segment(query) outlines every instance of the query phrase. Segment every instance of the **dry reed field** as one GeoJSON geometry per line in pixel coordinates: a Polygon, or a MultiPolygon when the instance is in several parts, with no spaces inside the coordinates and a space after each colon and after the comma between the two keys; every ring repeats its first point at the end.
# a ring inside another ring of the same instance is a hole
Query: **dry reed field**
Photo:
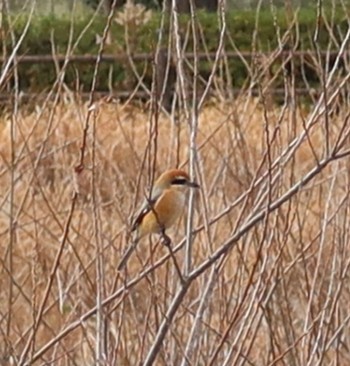
{"type": "MultiPolygon", "coordinates": [[[[101,39],[89,91],[89,102],[82,102],[80,72],[76,67],[76,86],[68,85],[65,76],[71,66],[70,58],[89,24],[83,29],[75,42],[71,36],[65,54],[55,45],[52,31],[50,42],[57,79],[48,86],[45,100],[36,100],[30,105],[24,105],[18,60],[21,43],[31,25],[35,2],[27,10],[26,24],[20,37],[9,20],[7,53],[0,73],[0,90],[11,91],[12,103],[0,111],[0,365],[315,366],[315,365],[350,365],[350,66],[347,51],[350,38],[350,17],[342,0],[341,4],[349,30],[338,29],[340,36],[334,36],[333,7],[330,20],[323,13],[322,1],[317,1],[312,50],[301,64],[292,52],[300,49],[298,9],[289,9],[291,2],[285,2],[288,27],[283,32],[277,23],[279,11],[272,0],[270,5],[278,46],[262,55],[258,38],[259,14],[262,2],[257,6],[251,58],[242,53],[234,35],[227,34],[225,1],[217,1],[218,28],[213,44],[217,44],[206,60],[206,72],[202,75],[198,56],[201,46],[208,52],[201,36],[204,28],[198,23],[193,0],[188,3],[190,14],[185,34],[180,32],[177,1],[163,9],[149,66],[145,64],[144,72],[135,62],[128,32],[135,37],[135,18],[126,17],[133,8],[128,1],[125,8],[125,66],[133,89],[127,100],[97,99],[98,78],[105,46],[110,42],[116,0],[110,7],[101,39]],[[142,238],[125,269],[116,270],[122,256],[131,241],[130,228],[142,201],[147,198],[154,181],[165,169],[179,168],[188,172],[201,189],[189,191],[188,207],[167,234],[172,239],[169,247],[156,235],[142,238]],[[234,97],[231,65],[225,52],[225,42],[230,42],[248,75],[238,96],[234,97]],[[329,34],[328,50],[322,50],[318,39],[320,29],[325,26],[329,34]],[[193,57],[185,58],[189,39],[193,45],[193,57]],[[146,66],[152,67],[152,81],[145,79],[146,66]],[[278,89],[284,93],[277,104],[273,93],[278,89]],[[310,81],[306,75],[307,67],[317,76],[310,81]],[[308,92],[305,98],[297,94],[300,86],[308,92]],[[140,91],[148,97],[136,102],[136,95],[140,91]],[[175,72],[173,80],[169,75],[170,67],[175,72]]],[[[108,83],[111,95],[119,92],[118,86],[108,83]]],[[[147,10],[140,5],[133,7],[136,15],[147,10]]],[[[74,17],[71,18],[70,34],[73,35],[74,17]]],[[[113,52],[123,54],[119,46],[113,52]]]]}
{"type": "Polygon", "coordinates": [[[349,238],[350,230],[349,217],[348,110],[346,104],[338,104],[336,110],[321,103],[302,109],[288,104],[267,106],[256,99],[248,97],[222,103],[209,103],[200,110],[196,132],[193,172],[201,187],[193,196],[193,203],[175,228],[169,230],[176,261],[182,269],[186,255],[191,257],[191,267],[179,277],[172,257],[156,235],[143,240],[130,260],[126,271],[117,272],[116,267],[128,243],[131,220],[155,177],[166,169],[176,167],[190,171],[191,128],[182,114],[175,119],[161,113],[155,116],[149,109],[135,105],[99,101],[90,109],[83,103],[63,103],[42,105],[33,110],[21,108],[16,115],[4,115],[0,123],[0,232],[1,236],[0,289],[0,348],[1,364],[66,365],[97,365],[96,354],[104,355],[100,365],[344,365],[350,364],[349,342],[350,292],[348,284],[350,259],[349,238]],[[81,149],[85,149],[83,167],[78,169],[81,149]],[[83,137],[87,119],[89,123],[85,143],[83,137]],[[193,250],[185,249],[190,241],[193,250]]]}

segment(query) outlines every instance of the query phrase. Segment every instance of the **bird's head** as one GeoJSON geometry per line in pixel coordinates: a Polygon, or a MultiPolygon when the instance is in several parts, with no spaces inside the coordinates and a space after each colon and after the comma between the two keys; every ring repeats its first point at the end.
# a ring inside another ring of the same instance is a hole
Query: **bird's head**
{"type": "Polygon", "coordinates": [[[169,170],[163,173],[156,181],[155,186],[159,189],[166,189],[173,188],[171,189],[183,190],[187,188],[199,188],[199,185],[195,182],[191,181],[189,176],[186,172],[179,169],[172,169],[174,170],[169,170]]]}

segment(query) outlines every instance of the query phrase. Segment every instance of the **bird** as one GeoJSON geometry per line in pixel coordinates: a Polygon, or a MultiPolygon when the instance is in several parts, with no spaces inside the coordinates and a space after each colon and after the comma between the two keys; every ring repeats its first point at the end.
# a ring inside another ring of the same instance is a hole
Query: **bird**
{"type": "Polygon", "coordinates": [[[166,245],[170,245],[170,239],[164,231],[174,224],[181,214],[186,204],[186,191],[191,188],[200,188],[199,184],[191,180],[187,172],[179,169],[171,169],[163,173],[156,181],[151,192],[150,197],[145,199],[135,219],[130,231],[135,233],[134,239],[123,255],[117,268],[118,271],[122,270],[126,265],[129,258],[135,249],[140,239],[150,234],[160,234],[166,245]]]}

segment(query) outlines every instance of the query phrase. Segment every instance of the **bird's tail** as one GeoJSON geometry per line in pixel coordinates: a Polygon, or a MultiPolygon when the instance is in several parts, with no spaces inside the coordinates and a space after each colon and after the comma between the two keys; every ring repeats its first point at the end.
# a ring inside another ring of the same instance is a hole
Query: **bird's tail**
{"type": "Polygon", "coordinates": [[[122,270],[126,265],[129,258],[132,254],[136,248],[138,241],[136,238],[126,250],[121,259],[117,268],[118,271],[122,270]]]}

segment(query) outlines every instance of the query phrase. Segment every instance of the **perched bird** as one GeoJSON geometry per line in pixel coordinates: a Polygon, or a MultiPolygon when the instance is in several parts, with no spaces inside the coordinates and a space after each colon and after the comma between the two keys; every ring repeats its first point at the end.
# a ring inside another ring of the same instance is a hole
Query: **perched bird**
{"type": "Polygon", "coordinates": [[[158,178],[153,187],[150,198],[146,199],[134,221],[131,231],[135,233],[135,237],[132,243],[127,249],[122,258],[118,266],[118,270],[121,270],[126,264],[130,256],[135,249],[140,239],[146,235],[154,233],[161,234],[167,245],[170,240],[165,234],[165,230],[174,224],[181,214],[186,203],[186,191],[190,188],[200,188],[197,183],[190,181],[189,175],[183,171],[178,169],[174,169],[165,172],[158,178]]]}

